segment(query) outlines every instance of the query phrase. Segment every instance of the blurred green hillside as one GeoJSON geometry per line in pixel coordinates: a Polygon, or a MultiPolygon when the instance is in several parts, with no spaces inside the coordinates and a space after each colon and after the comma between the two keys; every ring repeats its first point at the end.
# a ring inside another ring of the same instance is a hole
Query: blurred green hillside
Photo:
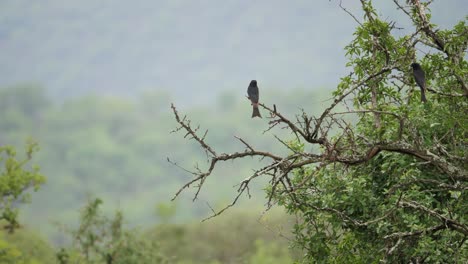
{"type": "Polygon", "coordinates": [[[202,223],[195,221],[183,224],[178,224],[165,222],[147,227],[132,228],[127,225],[125,212],[118,210],[109,215],[104,214],[101,209],[103,201],[99,199],[90,199],[85,205],[80,207],[76,225],[60,228],[61,234],[71,242],[54,247],[44,237],[36,231],[23,227],[11,233],[0,229],[0,263],[18,264],[108,263],[112,257],[112,263],[133,264],[163,264],[175,263],[182,264],[227,263],[278,264],[291,263],[302,258],[300,250],[291,248],[289,244],[292,235],[289,231],[294,224],[293,219],[276,210],[272,210],[260,217],[257,212],[234,209],[210,221],[202,223]]]}

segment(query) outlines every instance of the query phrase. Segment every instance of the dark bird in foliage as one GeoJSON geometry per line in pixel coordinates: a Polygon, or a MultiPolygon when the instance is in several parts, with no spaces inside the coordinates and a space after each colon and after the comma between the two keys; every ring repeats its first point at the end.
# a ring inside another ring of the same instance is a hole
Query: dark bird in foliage
{"type": "Polygon", "coordinates": [[[419,87],[420,87],[421,91],[421,100],[423,103],[427,102],[427,100],[425,94],[426,88],[425,73],[421,67],[420,64],[416,63],[412,63],[411,66],[413,70],[413,74],[416,82],[419,87]]]}
{"type": "Polygon", "coordinates": [[[257,85],[257,81],[256,80],[252,80],[250,83],[247,91],[248,95],[248,99],[250,99],[253,109],[252,118],[256,117],[260,117],[261,118],[260,112],[258,107],[259,101],[259,89],[257,85]]]}

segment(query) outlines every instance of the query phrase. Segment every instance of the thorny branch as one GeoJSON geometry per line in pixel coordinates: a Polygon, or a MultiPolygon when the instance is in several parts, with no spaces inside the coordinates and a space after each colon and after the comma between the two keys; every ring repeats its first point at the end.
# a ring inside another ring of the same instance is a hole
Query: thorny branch
{"type": "MultiPolygon", "coordinates": [[[[202,148],[206,150],[210,158],[208,170],[191,172],[195,177],[179,189],[173,199],[177,197],[184,189],[189,188],[193,183],[198,183],[196,192],[193,200],[196,200],[205,180],[212,172],[218,162],[238,159],[249,156],[270,159],[271,163],[267,166],[258,170],[251,176],[242,181],[238,190],[238,195],[230,205],[214,215],[218,215],[235,204],[243,192],[247,190],[249,185],[252,180],[262,175],[266,175],[272,178],[272,192],[285,179],[289,179],[289,174],[292,170],[313,164],[317,165],[324,164],[338,163],[351,166],[367,162],[375,157],[382,151],[399,153],[403,155],[409,155],[432,165],[442,173],[457,181],[468,181],[468,176],[466,171],[449,162],[444,158],[439,156],[428,150],[418,149],[405,141],[383,142],[372,142],[367,139],[363,145],[353,146],[353,154],[349,154],[349,146],[339,146],[328,138],[322,137],[314,140],[311,136],[315,131],[319,131],[321,125],[326,118],[331,119],[334,115],[354,113],[373,113],[377,112],[390,115],[401,121],[402,117],[390,112],[369,110],[329,113],[339,100],[343,100],[343,95],[333,102],[315,122],[316,125],[314,129],[309,121],[307,127],[299,126],[277,110],[261,104],[263,108],[269,111],[275,124],[286,124],[294,132],[298,134],[309,143],[323,146],[323,152],[318,154],[306,152],[302,153],[296,152],[285,157],[258,150],[241,138],[236,137],[245,147],[245,151],[239,152],[218,154],[215,150],[206,143],[204,137],[197,136],[197,130],[192,128],[190,122],[186,117],[181,118],[175,106],[171,106],[176,120],[180,126],[174,131],[185,130],[185,135],[197,141],[202,148]]],[[[352,138],[356,137],[351,130],[345,129],[343,133],[348,137],[352,138]]],[[[294,191],[295,187],[291,186],[290,190],[294,191]]],[[[379,73],[385,72],[382,69],[379,73]]]]}
{"type": "Polygon", "coordinates": [[[186,131],[185,138],[189,135],[200,144],[202,148],[206,150],[211,157],[210,166],[206,172],[190,172],[196,177],[190,181],[183,186],[176,194],[172,200],[173,200],[185,189],[191,186],[193,183],[198,182],[200,183],[197,188],[197,191],[193,199],[196,200],[206,177],[208,177],[211,173],[219,161],[223,161],[232,160],[249,156],[254,156],[267,157],[273,160],[282,160],[282,158],[267,152],[253,150],[244,140],[240,139],[243,143],[247,145],[250,149],[243,152],[237,152],[230,154],[218,154],[206,143],[204,138],[206,135],[202,138],[197,135],[197,129],[192,129],[190,122],[186,117],[180,118],[179,114],[175,106],[171,104],[172,109],[176,120],[180,127],[173,131],[174,133],[183,129],[186,131]]]}

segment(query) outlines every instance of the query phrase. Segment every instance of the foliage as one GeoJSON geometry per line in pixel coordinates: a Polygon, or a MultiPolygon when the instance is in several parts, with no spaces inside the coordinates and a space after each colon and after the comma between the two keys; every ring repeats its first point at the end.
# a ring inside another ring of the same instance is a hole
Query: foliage
{"type": "Polygon", "coordinates": [[[67,250],[63,248],[57,253],[57,258],[60,264],[73,263],[105,263],[109,264],[126,263],[130,264],[133,263],[166,263],[166,259],[159,254],[158,245],[153,241],[146,239],[144,235],[134,230],[128,230],[124,228],[122,212],[116,211],[114,218],[109,218],[103,215],[99,207],[103,201],[99,199],[89,200],[89,202],[82,210],[78,229],[69,231],[73,241],[73,247],[67,250]]]}
{"type": "Polygon", "coordinates": [[[348,127],[334,140],[337,152],[347,152],[350,158],[361,152],[367,153],[366,162],[347,161],[323,163],[318,167],[310,166],[293,171],[293,182],[306,182],[302,189],[295,192],[295,198],[305,202],[298,206],[294,201],[281,195],[276,197],[292,213],[299,213],[303,222],[296,226],[297,244],[307,249],[309,259],[317,261],[368,263],[382,260],[390,262],[465,262],[468,256],[465,238],[468,233],[466,218],[468,214],[466,195],[468,177],[466,163],[467,103],[466,77],[468,73],[468,65],[464,58],[468,41],[467,28],[463,20],[452,29],[434,33],[435,26],[430,24],[424,3],[413,0],[408,12],[415,25],[416,33],[398,37],[391,34],[396,25],[379,19],[369,1],[362,1],[366,20],[357,28],[354,40],[346,48],[349,59],[349,64],[354,70],[350,78],[344,78],[334,95],[338,98],[345,95],[354,83],[364,82],[354,93],[354,113],[358,112],[359,122],[352,128],[348,127]],[[425,105],[419,102],[419,93],[401,93],[403,87],[408,87],[412,80],[406,67],[414,60],[415,46],[418,42],[431,47],[431,43],[440,49],[429,53],[420,59],[428,77],[430,96],[429,103],[425,105]],[[398,72],[387,71],[376,78],[368,77],[384,69],[392,69],[398,72]],[[385,149],[382,145],[395,147],[385,149]]]}
{"type": "MultiPolygon", "coordinates": [[[[205,223],[174,224],[170,223],[162,223],[146,230],[125,229],[123,225],[123,216],[121,212],[117,212],[113,218],[106,217],[100,208],[102,202],[100,199],[90,200],[82,210],[78,228],[65,231],[72,240],[72,246],[59,249],[56,254],[57,261],[62,264],[71,263],[177,263],[181,264],[224,263],[262,263],[275,264],[290,263],[299,256],[299,252],[288,249],[288,240],[278,237],[278,233],[288,237],[292,234],[279,231],[284,228],[289,230],[293,225],[284,226],[291,219],[284,214],[277,211],[272,212],[262,217],[261,222],[257,213],[241,211],[232,213],[205,223]]],[[[173,206],[171,210],[176,210],[173,206]]]]}
{"type": "Polygon", "coordinates": [[[30,230],[24,229],[19,229],[12,233],[2,231],[0,234],[0,263],[25,264],[43,264],[54,263],[54,252],[52,247],[43,239],[30,230]]]}
{"type": "Polygon", "coordinates": [[[0,219],[6,222],[4,228],[12,232],[19,227],[18,216],[18,205],[22,203],[27,203],[30,198],[28,191],[31,187],[36,192],[45,181],[45,177],[39,173],[39,169],[36,165],[31,168],[26,167],[27,163],[32,159],[32,154],[38,150],[38,146],[37,143],[31,141],[26,144],[25,155],[27,156],[23,158],[18,158],[15,148],[11,146],[0,146],[0,161],[1,165],[0,178],[0,195],[1,199],[0,204],[0,219]]]}
{"type": "Polygon", "coordinates": [[[173,104],[173,112],[178,125],[177,131],[182,130],[203,149],[208,157],[208,166],[202,169],[197,165],[194,170],[187,170],[194,177],[179,189],[178,194],[194,185],[196,190],[194,199],[198,198],[205,183],[224,161],[243,160],[258,157],[263,161],[251,176],[240,182],[237,194],[230,205],[213,213],[212,217],[220,215],[236,203],[242,194],[250,195],[249,188],[252,182],[262,176],[270,180],[267,190],[268,208],[277,203],[298,219],[294,229],[296,246],[306,251],[305,261],[321,263],[424,263],[465,263],[468,259],[468,249],[465,242],[468,234],[467,216],[468,162],[467,158],[468,90],[467,86],[468,66],[466,59],[468,40],[466,21],[459,22],[453,29],[439,30],[430,20],[429,3],[413,0],[404,6],[398,1],[394,1],[397,8],[413,22],[414,28],[401,30],[396,22],[382,20],[370,1],[361,0],[363,15],[362,21],[350,13],[358,24],[353,41],[345,48],[352,72],[343,78],[333,94],[335,100],[317,117],[303,112],[291,120],[276,106],[260,105],[270,116],[268,131],[273,131],[278,126],[285,127],[296,137],[292,140],[278,138],[278,145],[288,148],[289,154],[266,150],[240,137],[236,137],[245,147],[244,151],[225,153],[208,143],[209,135],[201,133],[186,116],[181,115],[173,104]],[[419,61],[426,72],[428,103],[421,103],[419,88],[415,90],[410,64],[419,61]],[[419,50],[424,51],[421,59],[416,59],[419,50]]]}
{"type": "Polygon", "coordinates": [[[260,219],[258,214],[253,211],[234,211],[205,223],[195,223],[179,224],[163,223],[144,230],[128,229],[123,226],[123,216],[122,212],[117,212],[113,218],[106,217],[101,208],[103,202],[99,199],[89,200],[87,205],[82,209],[79,225],[76,229],[65,229],[65,234],[72,244],[66,243],[55,249],[44,240],[29,230],[25,229],[18,230],[11,234],[7,232],[0,233],[0,263],[39,264],[60,263],[164,263],[193,264],[212,263],[255,263],[276,264],[291,263],[300,256],[298,252],[288,248],[288,241],[277,234],[287,237],[292,236],[287,230],[291,230],[290,218],[283,213],[276,211],[271,211],[260,219]]]}
{"type": "Polygon", "coordinates": [[[180,224],[160,224],[147,233],[150,240],[159,241],[162,254],[168,257],[171,263],[190,263],[194,264],[211,263],[267,263],[274,264],[291,263],[300,256],[298,251],[289,249],[288,242],[284,237],[292,236],[289,231],[292,227],[291,218],[287,217],[283,213],[271,212],[260,219],[256,212],[234,211],[202,223],[180,224]]]}
{"type": "Polygon", "coordinates": [[[288,263],[292,263],[295,261],[289,256],[287,248],[274,242],[269,243],[265,243],[265,241],[261,240],[256,240],[255,243],[256,253],[250,257],[248,263],[263,264],[273,264],[288,263]]]}
{"type": "Polygon", "coordinates": [[[28,167],[28,162],[30,162],[34,152],[38,151],[38,145],[34,142],[30,141],[26,144],[24,157],[19,158],[14,147],[10,146],[0,146],[0,161],[1,165],[0,178],[0,194],[1,198],[0,205],[0,219],[2,222],[4,231],[0,232],[0,263],[22,263],[26,264],[33,263],[46,263],[51,260],[51,251],[47,244],[30,232],[26,230],[16,230],[20,228],[19,217],[19,204],[30,202],[30,195],[27,191],[32,188],[36,192],[45,181],[45,177],[39,173],[38,166],[28,167]]]}

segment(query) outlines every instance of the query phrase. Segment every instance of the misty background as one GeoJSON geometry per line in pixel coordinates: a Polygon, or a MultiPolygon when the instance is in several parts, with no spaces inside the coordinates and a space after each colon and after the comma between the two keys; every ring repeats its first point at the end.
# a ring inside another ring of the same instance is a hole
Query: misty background
{"type": "MultiPolygon", "coordinates": [[[[61,98],[89,93],[131,95],[150,89],[169,91],[181,102],[195,102],[203,104],[221,90],[243,91],[250,79],[258,79],[260,85],[266,89],[273,87],[284,89],[299,88],[315,89],[320,88],[333,88],[345,71],[344,47],[351,39],[356,22],[338,6],[339,1],[236,1],[230,0],[221,2],[212,0],[196,1],[103,1],[86,0],[78,1],[45,0],[41,1],[3,0],[0,4],[0,85],[4,86],[24,82],[33,82],[43,85],[56,97],[61,98]]],[[[436,1],[432,6],[434,22],[448,27],[466,15],[464,1],[436,1]]],[[[394,14],[387,20],[399,19],[397,26],[409,26],[410,22],[395,10],[391,1],[377,1],[386,14],[394,14]]],[[[343,6],[360,18],[359,1],[343,1],[343,6]]]]}
{"type": "MultiPolygon", "coordinates": [[[[163,1],[118,1],[2,0],[0,4],[0,143],[21,146],[28,137],[38,141],[41,148],[35,160],[49,180],[33,197],[32,203],[26,206],[22,217],[29,225],[51,235],[54,222],[70,223],[76,218],[77,210],[90,194],[102,197],[111,208],[119,207],[126,213],[131,224],[146,224],[158,221],[154,211],[157,204],[166,203],[191,175],[167,163],[167,157],[190,169],[196,162],[206,167],[206,158],[197,145],[184,139],[182,134],[170,134],[176,126],[169,107],[172,101],[196,123],[209,130],[208,139],[220,152],[241,151],[244,147],[234,140],[234,134],[261,148],[272,151],[286,151],[275,145],[273,136],[282,132],[261,133],[268,127],[268,120],[250,119],[251,108],[245,96],[250,79],[258,79],[262,102],[277,105],[290,116],[302,109],[318,114],[327,104],[331,91],[348,72],[344,48],[352,39],[357,23],[339,7],[339,1],[245,1],[185,0],[163,1]]],[[[216,208],[227,204],[236,194],[234,185],[250,174],[260,161],[252,159],[251,163],[224,164],[205,187],[198,202],[191,203],[192,191],[175,201],[178,209],[173,221],[199,220],[210,214],[207,203],[216,208]]],[[[431,6],[433,22],[448,28],[466,16],[466,1],[435,1],[431,6]]],[[[411,29],[411,22],[394,8],[392,1],[378,1],[377,6],[389,21],[396,21],[403,34],[411,29]]],[[[239,205],[261,210],[265,196],[260,182],[250,202],[239,205]]],[[[344,1],[342,5],[360,19],[359,1],[344,1]]]]}

